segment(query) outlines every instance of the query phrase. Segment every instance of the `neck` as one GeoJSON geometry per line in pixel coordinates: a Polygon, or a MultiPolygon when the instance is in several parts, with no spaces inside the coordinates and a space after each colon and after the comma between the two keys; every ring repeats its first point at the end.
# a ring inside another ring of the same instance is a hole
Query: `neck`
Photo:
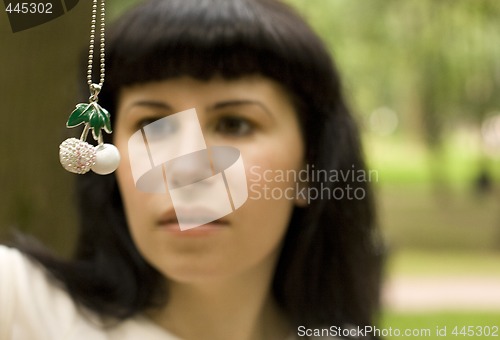
{"type": "Polygon", "coordinates": [[[173,282],[168,282],[168,304],[162,309],[149,314],[156,323],[184,339],[188,340],[193,339],[221,340],[232,339],[250,340],[259,339],[285,339],[288,334],[289,329],[286,319],[270,294],[271,281],[274,265],[263,273],[262,269],[248,272],[237,276],[208,282],[185,283],[173,282]]]}

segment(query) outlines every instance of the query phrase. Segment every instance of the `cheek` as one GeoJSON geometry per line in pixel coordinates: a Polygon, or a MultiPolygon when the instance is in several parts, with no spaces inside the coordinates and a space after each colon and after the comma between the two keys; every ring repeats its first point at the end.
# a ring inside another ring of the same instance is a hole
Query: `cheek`
{"type": "Polygon", "coordinates": [[[268,216],[279,217],[288,217],[295,203],[296,191],[296,184],[292,178],[281,177],[280,174],[292,173],[298,170],[294,168],[279,167],[273,162],[267,163],[261,162],[257,164],[251,165],[247,169],[248,193],[248,200],[258,202],[266,212],[270,212],[268,216]]]}
{"type": "Polygon", "coordinates": [[[303,168],[303,149],[302,142],[298,134],[291,134],[280,138],[276,141],[270,141],[259,147],[243,149],[242,154],[246,169],[249,192],[249,198],[253,194],[253,200],[259,197],[267,199],[271,205],[275,201],[285,201],[293,206],[296,187],[295,174],[303,168]]]}
{"type": "Polygon", "coordinates": [[[233,214],[234,219],[243,232],[239,241],[235,243],[241,252],[245,253],[246,261],[257,262],[259,258],[267,257],[278,252],[282,241],[287,229],[294,205],[293,199],[283,197],[272,197],[272,191],[276,195],[286,192],[294,184],[285,182],[267,181],[264,177],[265,171],[272,171],[288,165],[286,161],[265,154],[253,155],[253,158],[248,152],[243,155],[247,174],[248,198],[245,204],[233,214]]]}
{"type": "Polygon", "coordinates": [[[279,174],[292,173],[299,171],[302,164],[302,157],[300,153],[293,155],[284,152],[280,153],[273,153],[271,149],[261,149],[266,151],[256,153],[246,152],[243,154],[246,169],[248,190],[248,200],[246,204],[248,209],[252,209],[256,219],[265,220],[265,224],[274,224],[274,228],[286,228],[293,208],[295,204],[296,186],[292,176],[279,177],[279,174]]]}

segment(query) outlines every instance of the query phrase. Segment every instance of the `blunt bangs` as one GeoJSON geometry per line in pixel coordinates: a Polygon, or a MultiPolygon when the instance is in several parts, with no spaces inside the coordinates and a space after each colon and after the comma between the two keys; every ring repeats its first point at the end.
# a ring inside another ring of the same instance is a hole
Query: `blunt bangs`
{"type": "Polygon", "coordinates": [[[306,23],[286,5],[265,0],[176,0],[164,1],[147,1],[129,12],[116,23],[110,33],[108,42],[106,92],[117,93],[120,88],[134,84],[158,81],[183,76],[189,76],[196,79],[205,80],[218,76],[228,79],[257,74],[276,80],[300,97],[319,96],[318,99],[333,91],[329,85],[337,86],[334,79],[323,79],[332,73],[332,61],[322,43],[306,23]],[[321,89],[315,88],[314,83],[319,83],[327,86],[321,89]]]}

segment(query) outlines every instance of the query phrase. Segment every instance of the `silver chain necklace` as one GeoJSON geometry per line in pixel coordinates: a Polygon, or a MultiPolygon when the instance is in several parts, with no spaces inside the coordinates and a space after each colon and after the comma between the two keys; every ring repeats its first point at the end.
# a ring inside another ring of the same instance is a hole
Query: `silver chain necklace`
{"type": "Polygon", "coordinates": [[[120,160],[120,155],[118,150],[114,145],[103,142],[103,137],[102,130],[108,133],[112,132],[109,112],[98,104],[98,96],[104,83],[105,77],[105,0],[93,0],[92,8],[90,41],[88,58],[87,77],[87,82],[90,92],[89,103],[79,103],[70,115],[66,124],[67,128],[72,128],[84,124],[84,128],[80,138],[68,138],[60,144],[59,151],[60,162],[64,168],[68,171],[79,174],[84,174],[91,170],[99,174],[103,175],[111,173],[118,167],[120,160]],[[96,42],[96,29],[97,15],[98,9],[100,18],[99,53],[100,78],[98,84],[92,82],[93,73],[94,53],[96,42]],[[92,130],[93,139],[99,144],[94,146],[86,142],[89,130],[92,130]]]}

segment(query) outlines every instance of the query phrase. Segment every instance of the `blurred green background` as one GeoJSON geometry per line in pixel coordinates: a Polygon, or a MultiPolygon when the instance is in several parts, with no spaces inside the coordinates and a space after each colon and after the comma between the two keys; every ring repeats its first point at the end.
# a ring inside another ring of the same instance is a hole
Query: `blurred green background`
{"type": "MultiPolygon", "coordinates": [[[[377,192],[380,224],[387,243],[388,261],[381,326],[396,328],[425,328],[448,327],[448,338],[466,338],[450,335],[454,326],[500,326],[500,0],[287,0],[303,14],[328,45],[343,76],[345,92],[362,129],[365,149],[370,168],[378,172],[377,192]]],[[[66,136],[65,121],[77,100],[77,87],[86,85],[78,64],[87,47],[90,3],[82,1],[77,7],[62,17],[47,24],[14,34],[10,30],[5,13],[0,14],[1,69],[0,96],[2,102],[0,132],[0,237],[5,238],[14,229],[31,233],[62,255],[69,254],[75,233],[75,213],[71,186],[73,177],[60,167],[57,154],[58,145],[66,136]]],[[[112,0],[107,4],[111,19],[138,1],[112,0]]]]}
{"type": "Polygon", "coordinates": [[[464,326],[500,326],[500,19],[500,2],[495,0],[378,0],[374,1],[350,0],[289,0],[299,9],[328,44],[344,77],[346,93],[362,128],[366,154],[370,168],[379,171],[379,181],[375,184],[378,195],[380,224],[387,243],[388,253],[381,327],[416,331],[430,329],[430,336],[417,335],[413,338],[482,338],[476,331],[472,337],[463,334],[464,326]],[[437,336],[436,327],[447,329],[446,336],[437,336]]]}

